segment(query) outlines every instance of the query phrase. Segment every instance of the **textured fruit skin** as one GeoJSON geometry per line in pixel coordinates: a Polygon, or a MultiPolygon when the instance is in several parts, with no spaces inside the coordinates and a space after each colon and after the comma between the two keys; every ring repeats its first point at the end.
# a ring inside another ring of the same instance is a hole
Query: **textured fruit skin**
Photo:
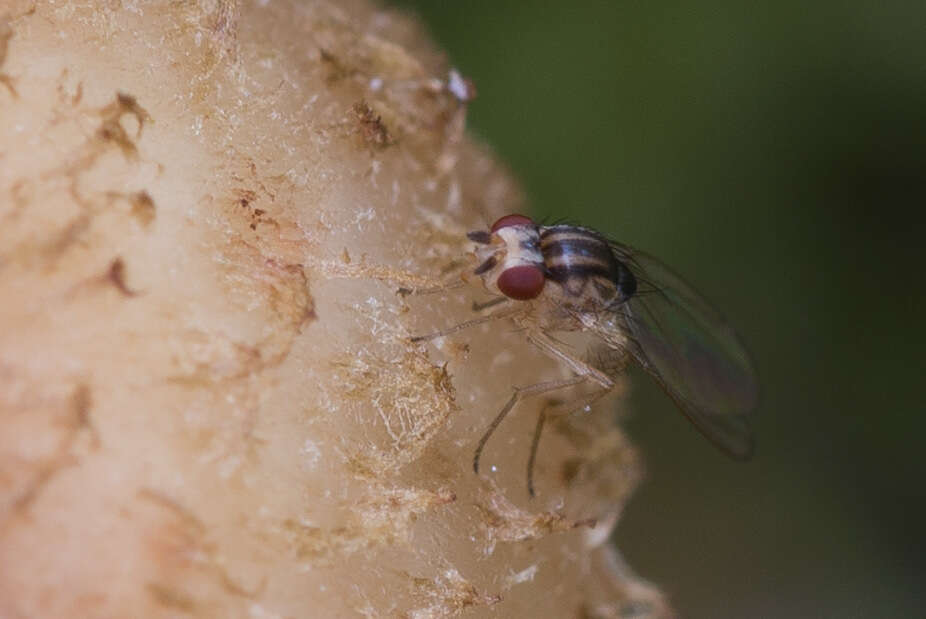
{"type": "MultiPolygon", "coordinates": [[[[407,334],[467,319],[478,288],[460,289],[439,298],[398,297],[395,283],[431,278],[467,251],[465,232],[521,205],[517,187],[486,150],[464,138],[464,105],[439,85],[450,68],[410,18],[363,2],[273,2],[8,3],[0,17],[0,318],[0,616],[394,617],[598,615],[636,606],[657,615],[667,612],[657,592],[624,572],[605,540],[638,476],[635,454],[612,423],[613,405],[561,423],[544,439],[540,497],[528,503],[522,475],[527,446],[485,453],[496,472],[480,479],[469,468],[474,441],[511,386],[558,375],[559,369],[504,327],[466,334],[438,350],[409,344],[407,334]]],[[[537,409],[528,405],[499,432],[528,437],[537,409]]]]}

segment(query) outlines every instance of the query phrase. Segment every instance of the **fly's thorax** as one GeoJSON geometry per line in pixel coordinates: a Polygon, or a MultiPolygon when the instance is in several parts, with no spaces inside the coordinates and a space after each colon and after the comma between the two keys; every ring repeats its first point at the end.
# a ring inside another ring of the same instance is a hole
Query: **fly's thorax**
{"type": "Polygon", "coordinates": [[[595,313],[609,310],[626,300],[635,292],[636,281],[628,268],[616,259],[608,241],[595,231],[575,226],[558,225],[539,228],[539,246],[545,265],[547,279],[552,285],[547,287],[558,292],[558,302],[573,311],[595,313]]]}

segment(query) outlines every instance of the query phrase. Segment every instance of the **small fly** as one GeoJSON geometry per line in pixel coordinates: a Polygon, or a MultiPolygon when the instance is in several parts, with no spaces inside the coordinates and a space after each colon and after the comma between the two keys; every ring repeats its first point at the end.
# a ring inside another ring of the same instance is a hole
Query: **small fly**
{"type": "Polygon", "coordinates": [[[481,454],[492,433],[521,399],[572,387],[593,386],[582,398],[545,407],[540,413],[534,433],[528,465],[528,492],[534,497],[533,466],[544,423],[551,416],[584,409],[613,390],[617,376],[631,360],[652,376],[696,428],[724,453],[737,460],[746,460],[752,455],[754,444],[747,415],[758,403],[758,383],[749,354],[735,332],[712,306],[678,275],[650,255],[609,239],[593,229],[571,225],[541,226],[525,215],[511,214],[498,219],[489,229],[470,232],[478,264],[472,274],[480,276],[493,300],[476,308],[493,312],[436,333],[412,338],[421,341],[453,333],[477,324],[509,317],[525,331],[527,339],[544,353],[570,368],[574,376],[517,388],[483,435],[474,452],[473,469],[478,474],[481,454]],[[582,331],[594,336],[595,365],[577,356],[549,333],[582,331]]]}

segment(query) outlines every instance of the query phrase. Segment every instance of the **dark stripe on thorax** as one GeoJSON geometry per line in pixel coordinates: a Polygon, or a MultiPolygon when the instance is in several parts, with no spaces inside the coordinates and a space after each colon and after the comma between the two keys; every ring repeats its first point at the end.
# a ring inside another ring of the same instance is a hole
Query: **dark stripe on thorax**
{"type": "Polygon", "coordinates": [[[608,242],[600,233],[593,229],[576,226],[558,225],[557,226],[545,227],[540,228],[539,235],[541,239],[544,239],[559,235],[576,236],[580,236],[599,240],[603,242],[608,242]]]}
{"type": "Polygon", "coordinates": [[[578,278],[601,277],[613,281],[613,273],[611,269],[604,265],[596,264],[582,265],[555,265],[547,267],[547,275],[554,281],[563,282],[571,278],[578,278]]]}
{"type": "Polygon", "coordinates": [[[546,266],[552,271],[559,273],[571,269],[574,275],[598,275],[612,279],[618,276],[619,266],[608,243],[596,233],[579,228],[566,227],[546,229],[542,232],[540,246],[546,266]]]}
{"type": "Polygon", "coordinates": [[[561,238],[553,237],[541,241],[541,250],[545,257],[552,258],[569,254],[574,254],[585,257],[596,258],[605,262],[611,262],[614,258],[609,246],[598,239],[590,238],[561,238]]]}

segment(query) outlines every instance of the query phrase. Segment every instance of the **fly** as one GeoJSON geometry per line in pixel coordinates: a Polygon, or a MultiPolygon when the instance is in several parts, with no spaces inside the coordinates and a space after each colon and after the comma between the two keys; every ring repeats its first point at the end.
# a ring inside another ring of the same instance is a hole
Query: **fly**
{"type": "Polygon", "coordinates": [[[544,423],[549,417],[584,409],[612,391],[627,359],[637,364],[654,378],[696,428],[720,450],[736,460],[746,460],[752,455],[754,444],[747,415],[758,403],[758,383],[749,354],[735,332],[712,306],[686,282],[658,260],[645,253],[608,239],[593,229],[571,225],[541,226],[526,216],[514,214],[500,218],[487,230],[473,231],[466,236],[474,243],[478,265],[473,272],[495,298],[480,308],[496,308],[491,313],[430,335],[415,337],[413,341],[428,340],[486,322],[509,317],[525,330],[527,339],[547,355],[569,367],[574,376],[517,388],[491,423],[474,450],[473,469],[478,474],[482,450],[497,427],[521,399],[588,384],[593,388],[578,400],[544,407],[539,415],[532,442],[527,474],[529,495],[534,496],[533,467],[544,423]],[[548,333],[578,331],[591,333],[599,350],[618,363],[592,364],[576,356],[548,333]]]}

